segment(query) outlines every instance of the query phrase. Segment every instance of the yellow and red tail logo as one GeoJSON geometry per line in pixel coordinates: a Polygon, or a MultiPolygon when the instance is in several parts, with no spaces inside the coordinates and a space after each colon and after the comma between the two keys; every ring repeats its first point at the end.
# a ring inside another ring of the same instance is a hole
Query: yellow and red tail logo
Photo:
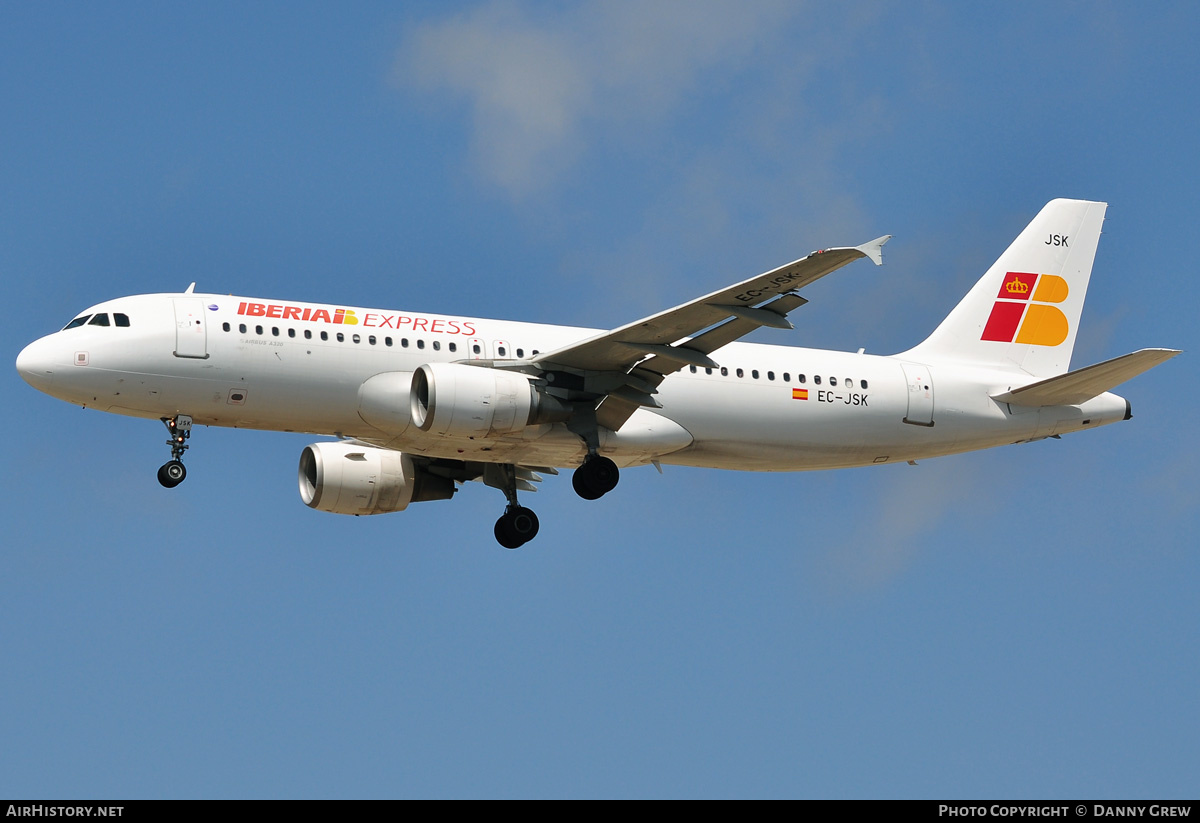
{"type": "Polygon", "coordinates": [[[1057,346],[1066,340],[1069,332],[1069,323],[1062,311],[1054,305],[1065,301],[1069,291],[1067,282],[1057,275],[1014,272],[1007,272],[980,340],[1046,346],[1057,346]]]}

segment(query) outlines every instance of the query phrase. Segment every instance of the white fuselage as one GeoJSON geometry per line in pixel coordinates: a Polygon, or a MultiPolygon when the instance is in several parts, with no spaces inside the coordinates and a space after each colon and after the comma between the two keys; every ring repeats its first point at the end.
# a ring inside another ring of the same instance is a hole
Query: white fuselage
{"type": "MultiPolygon", "coordinates": [[[[410,424],[408,395],[411,373],[424,364],[445,361],[526,359],[597,334],[592,329],[200,294],[161,294],[121,298],[95,306],[80,315],[128,316],[128,325],[80,325],[37,340],[21,353],[17,369],[36,388],[80,406],[153,419],[189,414],[196,424],[339,435],[429,457],[559,467],[579,465],[587,453],[582,439],[560,423],[532,425],[516,433],[483,439],[434,436],[410,424]]],[[[1108,392],[1081,405],[1020,409],[989,396],[1033,381],[1020,371],[982,370],[976,365],[910,362],[903,356],[878,356],[734,342],[714,353],[720,368],[686,367],[663,381],[655,397],[661,408],[641,408],[616,432],[601,430],[600,451],[622,466],[656,462],[753,471],[799,471],[906,461],[1035,439],[1114,422],[1127,416],[1127,402],[1108,392]]]]}

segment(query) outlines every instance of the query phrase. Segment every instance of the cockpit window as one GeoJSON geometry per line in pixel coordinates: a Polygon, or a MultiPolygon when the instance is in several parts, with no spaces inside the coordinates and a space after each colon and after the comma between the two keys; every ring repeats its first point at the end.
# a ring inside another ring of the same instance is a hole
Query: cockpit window
{"type": "Polygon", "coordinates": [[[64,327],[64,331],[86,325],[104,327],[112,325],[119,327],[127,327],[131,326],[129,316],[123,313],[113,313],[110,318],[109,313],[99,313],[92,315],[83,315],[74,319],[64,327]]]}

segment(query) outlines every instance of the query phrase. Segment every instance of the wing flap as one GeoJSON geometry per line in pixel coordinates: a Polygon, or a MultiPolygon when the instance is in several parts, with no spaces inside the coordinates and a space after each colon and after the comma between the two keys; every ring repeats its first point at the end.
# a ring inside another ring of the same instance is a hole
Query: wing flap
{"type": "MultiPolygon", "coordinates": [[[[744,336],[765,324],[756,319],[748,319],[738,314],[734,318],[714,327],[674,348],[684,347],[691,352],[697,352],[707,355],[744,336]]],[[[654,356],[640,363],[638,368],[663,376],[669,375],[680,368],[679,358],[654,356]]],[[[766,312],[782,318],[786,313],[808,302],[805,298],[792,294],[786,294],[768,304],[768,308],[755,310],[766,312]]],[[[695,365],[710,368],[716,368],[720,365],[709,358],[708,362],[685,361],[684,365],[695,365]]]]}
{"type": "Polygon", "coordinates": [[[1164,349],[1144,349],[1132,353],[1037,382],[992,396],[997,401],[1015,405],[1032,407],[1081,404],[1162,363],[1179,354],[1180,350],[1164,349]]]}
{"type": "MultiPolygon", "coordinates": [[[[787,327],[777,300],[860,258],[869,258],[878,265],[882,262],[882,247],[891,237],[886,235],[860,246],[834,248],[814,252],[806,257],[678,306],[577,343],[539,355],[534,361],[541,368],[568,368],[592,371],[628,370],[644,358],[650,346],[670,346],[723,322],[741,323],[744,334],[762,325],[787,327]]],[[[695,359],[684,359],[685,355],[675,358],[685,364],[697,364],[695,359]]],[[[690,340],[687,347],[700,351],[690,340]]]]}
{"type": "Polygon", "coordinates": [[[711,369],[720,367],[709,355],[761,327],[793,329],[785,315],[808,301],[794,292],[847,264],[864,257],[882,265],[882,247],[892,236],[886,235],[856,247],[842,247],[813,252],[806,257],[676,307],[570,345],[538,355],[531,363],[536,369],[546,371],[564,370],[582,375],[594,400],[596,424],[616,432],[641,407],[661,407],[652,395],[666,376],[686,366],[711,369]]]}

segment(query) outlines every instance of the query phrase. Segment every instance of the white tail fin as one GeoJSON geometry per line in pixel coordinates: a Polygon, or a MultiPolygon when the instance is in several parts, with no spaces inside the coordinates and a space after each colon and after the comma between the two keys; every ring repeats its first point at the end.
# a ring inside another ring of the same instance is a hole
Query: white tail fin
{"type": "Polygon", "coordinates": [[[1035,377],[1052,377],[1068,370],[1107,203],[1058,199],[1047,204],[923,344],[899,356],[919,362],[952,361],[985,364],[1022,371],[1035,377]]]}

